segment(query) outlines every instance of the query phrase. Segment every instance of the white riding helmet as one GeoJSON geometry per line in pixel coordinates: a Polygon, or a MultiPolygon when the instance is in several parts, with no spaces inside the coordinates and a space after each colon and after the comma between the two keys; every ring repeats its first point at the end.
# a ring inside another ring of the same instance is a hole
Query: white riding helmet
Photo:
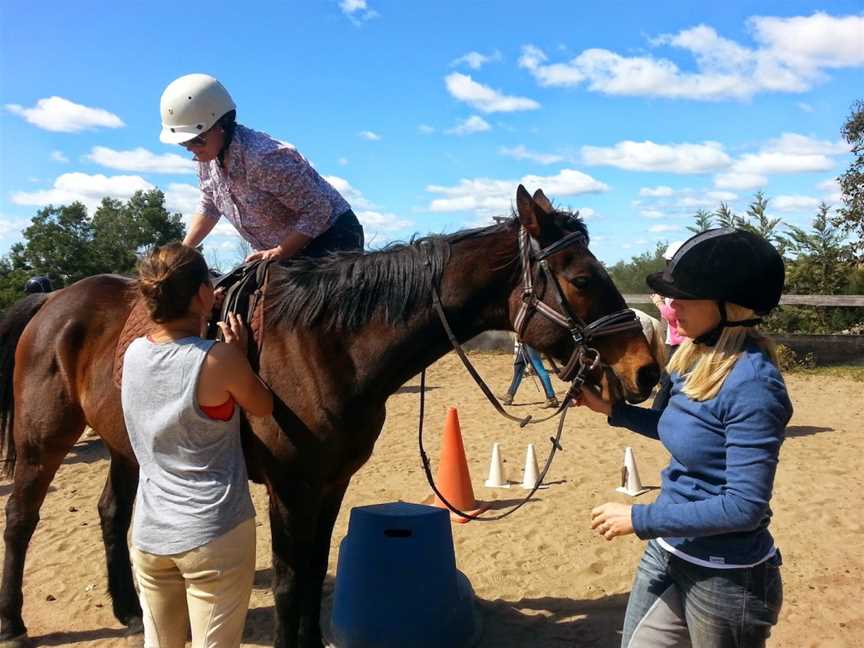
{"type": "Polygon", "coordinates": [[[218,80],[206,74],[189,74],[175,80],[167,86],[161,97],[160,106],[162,125],[160,140],[165,143],[180,144],[191,139],[208,130],[225,114],[237,108],[228,92],[218,80]]]}
{"type": "Polygon", "coordinates": [[[678,250],[682,245],[685,241],[675,241],[670,243],[663,254],[663,258],[667,261],[671,261],[678,250]]]}

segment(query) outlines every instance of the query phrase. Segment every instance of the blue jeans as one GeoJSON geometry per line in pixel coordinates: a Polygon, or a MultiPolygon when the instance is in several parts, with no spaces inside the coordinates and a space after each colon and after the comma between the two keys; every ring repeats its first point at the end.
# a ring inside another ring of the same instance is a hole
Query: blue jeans
{"type": "Polygon", "coordinates": [[[528,345],[522,344],[522,351],[518,356],[514,362],[514,374],[508,392],[511,396],[515,395],[521,383],[526,365],[525,359],[526,355],[536,374],[539,378],[543,386],[547,399],[554,397],[555,393],[548,374],[537,351],[528,345]]]}
{"type": "Polygon", "coordinates": [[[693,564],[676,557],[652,540],[648,543],[639,565],[626,610],[621,648],[647,648],[675,646],[698,648],[763,648],[772,626],[776,624],[782,603],[782,581],[779,568],[782,563],[779,549],[773,558],[753,567],[737,569],[714,569],[693,564]]]}

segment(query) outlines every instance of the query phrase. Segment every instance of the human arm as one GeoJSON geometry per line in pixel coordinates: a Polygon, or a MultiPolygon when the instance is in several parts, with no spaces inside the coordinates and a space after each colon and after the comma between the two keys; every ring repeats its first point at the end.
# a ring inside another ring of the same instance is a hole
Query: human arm
{"type": "Polygon", "coordinates": [[[632,406],[620,401],[614,404],[604,399],[594,387],[585,384],[574,399],[574,404],[578,406],[586,406],[593,411],[607,415],[607,422],[614,427],[625,427],[644,436],[655,439],[659,439],[657,427],[662,412],[644,408],[632,406]]]}
{"type": "Polygon", "coordinates": [[[252,416],[269,416],[273,409],[273,396],[269,389],[251,368],[246,355],[248,334],[241,320],[233,313],[228,313],[228,322],[218,322],[225,342],[215,344],[207,359],[213,358],[210,364],[210,382],[218,381],[222,389],[232,396],[239,406],[252,416]]]}
{"type": "Polygon", "coordinates": [[[592,509],[592,515],[591,528],[596,531],[608,541],[616,537],[634,533],[631,515],[632,505],[613,502],[608,502],[592,509]]]}
{"type": "Polygon", "coordinates": [[[218,221],[201,213],[197,213],[192,216],[189,227],[183,240],[183,244],[192,247],[197,247],[212,230],[218,221]]]}
{"type": "Polygon", "coordinates": [[[256,260],[262,260],[279,261],[287,259],[297,254],[313,239],[308,235],[298,232],[290,232],[276,247],[266,250],[254,252],[247,256],[244,262],[249,263],[256,260]]]}
{"type": "MultiPolygon", "coordinates": [[[[791,414],[791,407],[781,380],[753,379],[742,383],[722,394],[725,457],[723,475],[716,494],[700,500],[679,502],[665,501],[633,506],[632,521],[636,534],[643,539],[665,536],[678,537],[702,537],[726,533],[751,531],[763,524],[768,511],[784,428],[791,414]]],[[[692,465],[691,470],[708,469],[692,465]]]]}

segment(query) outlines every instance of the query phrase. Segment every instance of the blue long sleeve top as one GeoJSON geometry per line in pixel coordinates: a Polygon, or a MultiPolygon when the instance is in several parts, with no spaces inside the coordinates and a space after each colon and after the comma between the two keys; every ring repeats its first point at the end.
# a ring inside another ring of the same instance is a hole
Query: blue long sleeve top
{"type": "Polygon", "coordinates": [[[658,538],[663,547],[692,562],[718,568],[754,565],[773,554],[774,542],[768,528],[772,513],[769,506],[780,448],[793,409],[780,372],[756,345],[750,345],[745,350],[715,397],[705,401],[694,401],[682,393],[684,377],[672,373],[672,387],[668,406],[661,412],[620,403],[613,407],[608,423],[660,440],[671,454],[671,462],[662,472],[661,493],[653,504],[633,505],[632,522],[637,536],[643,539],[658,538]]]}

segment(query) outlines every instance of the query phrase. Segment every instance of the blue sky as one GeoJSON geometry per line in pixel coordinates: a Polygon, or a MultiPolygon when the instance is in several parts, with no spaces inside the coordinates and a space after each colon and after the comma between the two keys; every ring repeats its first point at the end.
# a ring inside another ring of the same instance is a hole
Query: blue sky
{"type": "MultiPolygon", "coordinates": [[[[518,183],[543,188],[556,204],[579,210],[587,218],[595,254],[609,264],[654,247],[657,241],[685,238],[695,210],[726,203],[742,212],[756,190],[767,192],[771,215],[802,226],[808,224],[821,200],[837,205],[840,199],[835,180],[850,160],[839,131],[855,100],[864,98],[864,2],[716,2],[499,2],[363,0],[308,0],[288,2],[32,2],[5,0],[0,6],[0,254],[5,253],[41,206],[81,200],[94,209],[103,195],[125,198],[137,189],[155,186],[165,191],[170,208],[189,216],[196,206],[197,176],[186,150],[159,143],[159,96],[170,80],[189,72],[206,72],[220,79],[236,99],[239,122],[291,143],[353,203],[373,246],[423,233],[450,231],[486,223],[509,210],[518,183]]],[[[224,265],[236,260],[239,248],[231,227],[224,221],[206,241],[208,257],[224,265]]]]}

